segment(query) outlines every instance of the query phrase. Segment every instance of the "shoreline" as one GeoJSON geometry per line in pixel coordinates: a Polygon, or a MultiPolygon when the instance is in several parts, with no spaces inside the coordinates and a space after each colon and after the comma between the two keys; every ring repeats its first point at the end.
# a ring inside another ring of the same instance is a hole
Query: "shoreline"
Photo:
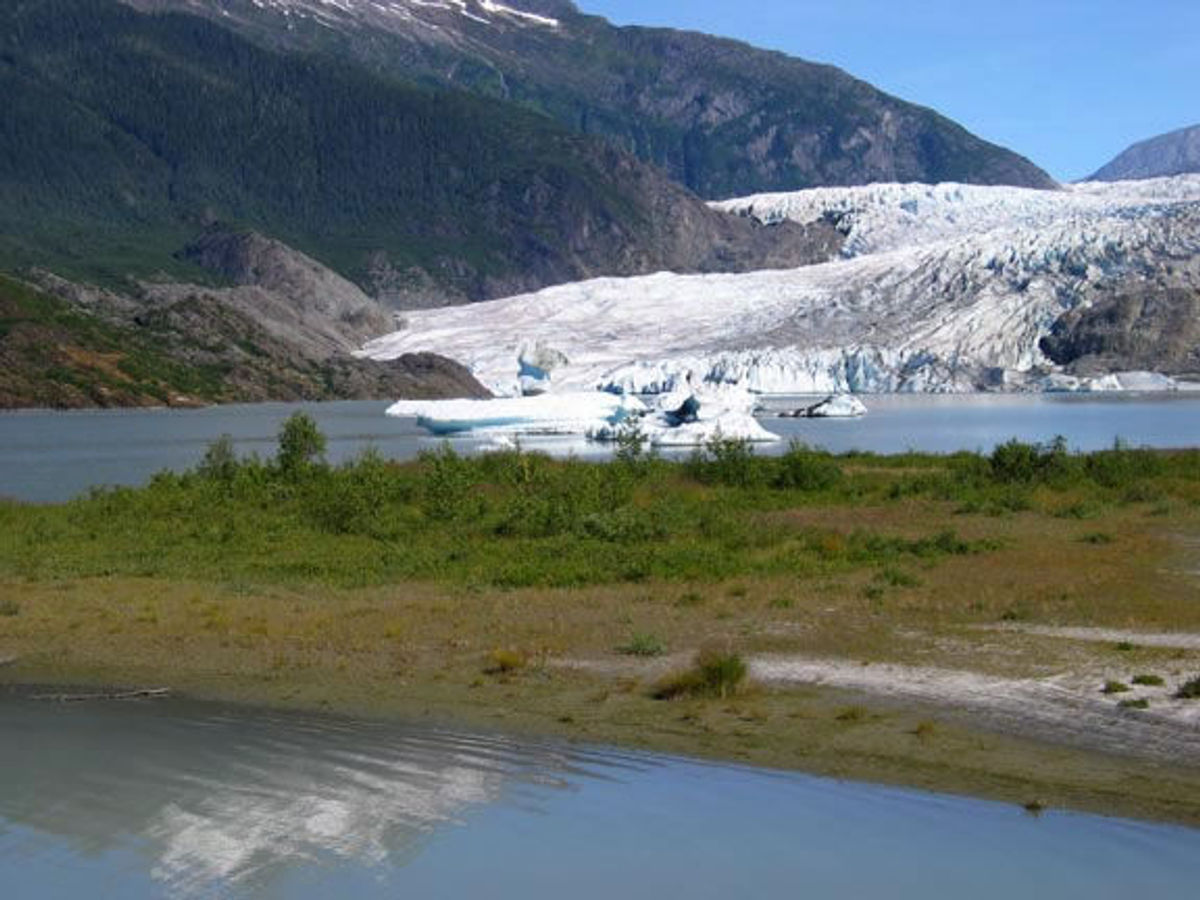
{"type": "Polygon", "coordinates": [[[825,661],[823,684],[813,674],[780,676],[780,665],[814,666],[813,661],[751,658],[751,672],[759,676],[749,688],[726,699],[650,700],[642,689],[655,672],[677,668],[678,659],[656,660],[638,677],[627,664],[550,664],[504,678],[461,682],[437,677],[398,685],[339,678],[333,671],[295,680],[268,677],[245,659],[242,673],[132,669],[117,663],[79,667],[51,662],[35,653],[0,668],[0,685],[14,693],[70,691],[114,695],[79,698],[79,703],[153,702],[164,688],[172,699],[207,701],[506,735],[517,738],[559,741],[797,772],[811,775],[973,797],[1017,805],[1033,812],[1058,809],[1200,827],[1200,752],[1200,737],[1187,727],[1184,757],[1172,758],[1170,747],[1138,753],[1134,744],[1097,743],[1092,720],[1047,731],[1045,716],[1022,716],[1011,708],[1000,718],[950,700],[937,701],[915,681],[904,681],[901,666],[859,666],[885,673],[895,689],[884,694],[828,679],[829,672],[852,671],[856,663],[825,661]]]}
{"type": "Polygon", "coordinates": [[[274,462],[215,459],[194,473],[60,507],[0,504],[0,656],[20,659],[0,669],[0,682],[170,688],[185,696],[552,737],[987,797],[1037,809],[1066,808],[1200,825],[1200,672],[1200,608],[1196,602],[1200,523],[1200,453],[1114,449],[1083,455],[1010,441],[989,456],[834,456],[798,446],[782,457],[755,457],[725,445],[683,463],[635,458],[611,466],[514,452],[475,459],[444,452],[402,466],[367,458],[335,468],[297,461],[292,434],[274,462]],[[700,659],[721,665],[715,683],[700,659]]]}

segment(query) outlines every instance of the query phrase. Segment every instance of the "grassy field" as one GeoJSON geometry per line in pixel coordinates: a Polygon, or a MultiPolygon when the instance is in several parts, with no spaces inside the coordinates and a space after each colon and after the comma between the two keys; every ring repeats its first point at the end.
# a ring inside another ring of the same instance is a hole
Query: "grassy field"
{"type": "Polygon", "coordinates": [[[685,462],[663,462],[628,441],[612,464],[550,459],[518,450],[468,459],[443,450],[400,465],[370,455],[336,469],[319,461],[323,440],[309,421],[293,419],[273,460],[238,459],[218,441],[196,472],[159,475],[145,488],[106,490],[61,506],[0,505],[0,657],[15,657],[0,679],[43,683],[165,685],[200,696],[445,720],[966,792],[1036,805],[1061,805],[1200,823],[1200,759],[1138,753],[1138,728],[1163,711],[1186,723],[1190,702],[1170,695],[1200,670],[1200,451],[1113,450],[1078,456],[1059,446],[1004,445],[989,456],[834,456],[800,446],[777,458],[760,458],[736,441],[712,445],[685,462]],[[763,660],[801,660],[877,672],[883,687],[922,671],[964,672],[1001,687],[1073,678],[1091,706],[1134,728],[1124,745],[1097,746],[1082,723],[1076,740],[980,714],[946,697],[754,678],[763,660]],[[1100,693],[1109,680],[1132,686],[1126,695],[1100,693]],[[694,668],[697,653],[715,670],[694,668]]]}

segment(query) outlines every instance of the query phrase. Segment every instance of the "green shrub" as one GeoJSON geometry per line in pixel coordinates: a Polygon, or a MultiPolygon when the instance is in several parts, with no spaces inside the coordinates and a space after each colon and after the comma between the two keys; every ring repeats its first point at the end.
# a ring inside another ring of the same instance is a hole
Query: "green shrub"
{"type": "Polygon", "coordinates": [[[1139,698],[1135,699],[1124,699],[1118,702],[1118,707],[1122,708],[1139,709],[1145,709],[1149,708],[1149,700],[1145,698],[1139,698]]]}
{"type": "Polygon", "coordinates": [[[786,453],[773,462],[775,471],[771,481],[773,487],[784,489],[795,489],[807,491],[825,490],[838,484],[843,479],[843,472],[827,453],[817,451],[802,443],[793,442],[786,453]]]}
{"type": "Polygon", "coordinates": [[[511,674],[525,667],[528,661],[526,654],[517,650],[498,648],[490,652],[484,671],[489,674],[511,674]]]}
{"type": "Polygon", "coordinates": [[[1164,683],[1164,679],[1158,675],[1150,674],[1137,674],[1132,677],[1131,683],[1135,685],[1150,686],[1162,686],[1164,683]]]}
{"type": "Polygon", "coordinates": [[[621,645],[616,648],[617,652],[629,655],[644,657],[651,657],[658,656],[664,653],[666,649],[664,642],[657,636],[649,633],[634,633],[626,644],[621,645]]]}
{"type": "Polygon", "coordinates": [[[1130,691],[1130,687],[1122,682],[1115,680],[1108,680],[1102,689],[1102,693],[1107,694],[1121,693],[1130,691]]]}
{"type": "Polygon", "coordinates": [[[702,650],[697,655],[692,667],[684,671],[670,674],[659,681],[651,693],[657,699],[673,699],[685,696],[704,696],[725,698],[739,689],[747,673],[747,665],[737,653],[713,650],[702,650]]]}
{"type": "Polygon", "coordinates": [[[276,457],[276,466],[286,475],[295,476],[317,464],[324,462],[324,455],[326,448],[326,439],[313,418],[306,413],[298,411],[292,414],[282,425],[278,435],[278,451],[276,457]]]}
{"type": "Polygon", "coordinates": [[[718,434],[706,443],[703,450],[693,453],[686,464],[687,473],[696,480],[705,484],[718,484],[733,487],[747,488],[759,484],[764,470],[755,457],[752,444],[746,439],[722,437],[718,434]]]}
{"type": "Polygon", "coordinates": [[[1088,476],[1099,485],[1110,488],[1122,488],[1136,493],[1148,489],[1142,483],[1144,479],[1161,475],[1165,469],[1162,454],[1148,449],[1131,449],[1118,438],[1111,449],[1089,454],[1084,461],[1084,468],[1088,476]]]}
{"type": "Polygon", "coordinates": [[[1029,444],[1013,439],[994,448],[989,458],[991,480],[1000,484],[1023,483],[1042,483],[1066,479],[1072,474],[1075,467],[1068,452],[1065,438],[1058,436],[1048,444],[1029,444]]]}
{"type": "Polygon", "coordinates": [[[238,462],[234,448],[232,438],[229,434],[224,434],[219,438],[207,446],[203,459],[197,468],[197,474],[204,478],[229,485],[234,481],[238,470],[238,462]]]}
{"type": "Polygon", "coordinates": [[[1196,699],[1200,698],[1200,675],[1185,682],[1179,687],[1174,696],[1180,699],[1196,699]]]}
{"type": "Polygon", "coordinates": [[[14,617],[20,614],[21,608],[20,603],[14,600],[8,599],[0,600],[0,617],[14,617]]]}

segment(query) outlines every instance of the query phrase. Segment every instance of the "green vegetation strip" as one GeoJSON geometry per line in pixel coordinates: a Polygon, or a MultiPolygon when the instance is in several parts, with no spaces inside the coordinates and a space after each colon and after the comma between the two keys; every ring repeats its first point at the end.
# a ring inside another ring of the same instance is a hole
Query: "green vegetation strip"
{"type": "Polygon", "coordinates": [[[1175,559],[1200,527],[1200,451],[1111,450],[1074,454],[1061,445],[1006,444],[989,455],[835,455],[797,444],[779,457],[760,457],[739,441],[716,442],[682,461],[665,461],[628,440],[611,463],[553,459],[520,450],[464,458],[447,446],[403,464],[369,453],[338,467],[323,462],[325,440],[311,419],[299,414],[285,423],[272,458],[236,457],[229,439],[216,440],[194,472],[159,474],[145,487],[105,489],[56,507],[0,502],[0,654],[20,657],[2,671],[5,681],[168,686],[194,695],[388,715],[423,716],[1001,797],[1200,823],[1200,771],[1192,760],[1173,767],[1037,743],[1036,736],[998,738],[941,709],[903,708],[815,687],[764,688],[747,675],[747,661],[759,654],[957,669],[1016,679],[1073,671],[1095,679],[1094,698],[1122,711],[1144,706],[1099,693],[1108,681],[1161,689],[1150,709],[1196,696],[1200,653],[1069,641],[1015,631],[1020,622],[1142,630],[1200,630],[1192,561],[1175,559]]]}

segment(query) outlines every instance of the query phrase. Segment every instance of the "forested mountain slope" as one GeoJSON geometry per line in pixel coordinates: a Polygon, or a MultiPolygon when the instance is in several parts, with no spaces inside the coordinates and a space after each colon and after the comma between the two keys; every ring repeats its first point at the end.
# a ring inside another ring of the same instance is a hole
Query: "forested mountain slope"
{"type": "Polygon", "coordinates": [[[1055,182],[1028,160],[978,138],[944,116],[886,94],[840,70],[717,37],[662,28],[615,27],[602,18],[585,15],[567,0],[300,0],[126,0],[139,8],[185,10],[206,15],[267,45],[331,51],[398,78],[459,87],[543,112],[575,131],[612,137],[707,199],[761,191],[881,181],[962,182],[1049,188],[1055,182]]]}

